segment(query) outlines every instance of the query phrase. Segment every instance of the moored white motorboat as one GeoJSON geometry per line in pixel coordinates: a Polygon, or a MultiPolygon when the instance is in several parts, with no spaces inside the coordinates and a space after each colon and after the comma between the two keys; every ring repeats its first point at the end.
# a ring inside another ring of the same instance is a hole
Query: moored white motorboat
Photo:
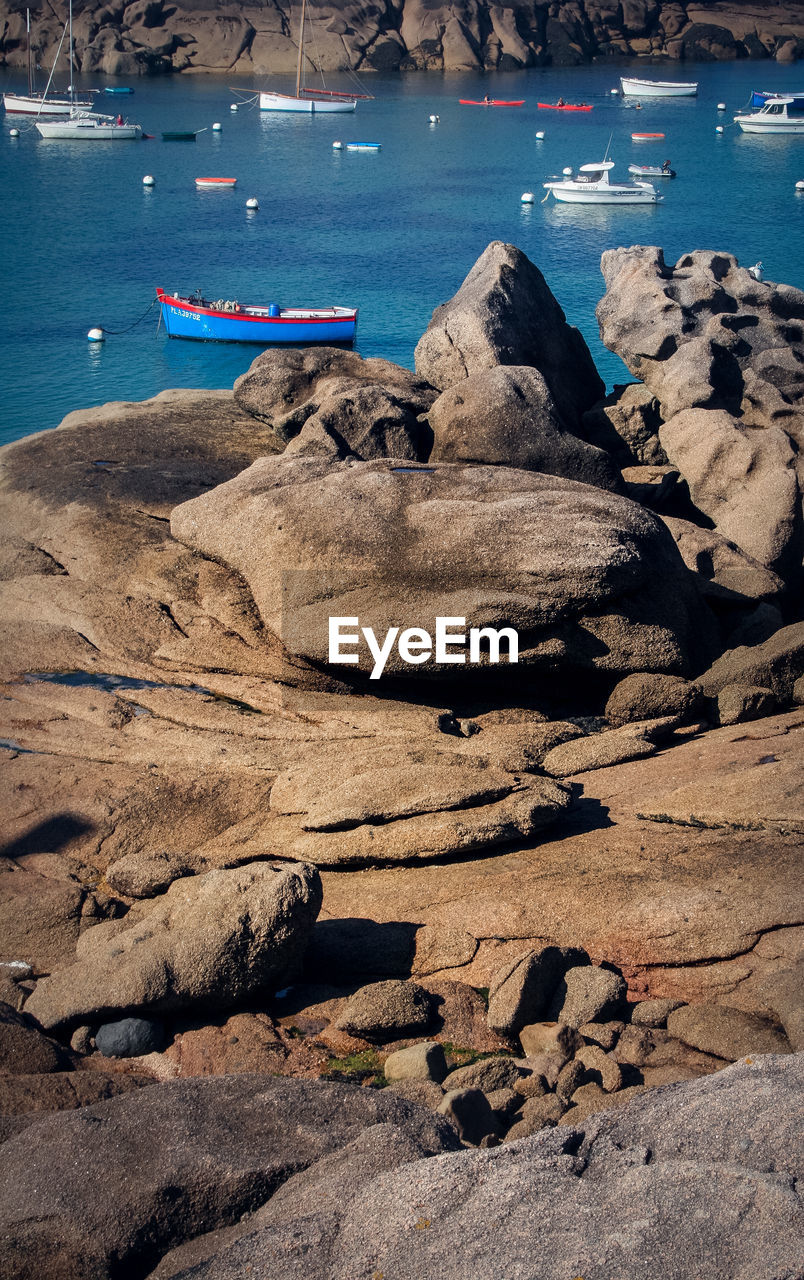
{"type": "Polygon", "coordinates": [[[757,111],[737,114],[733,118],[743,132],[750,133],[804,134],[804,98],[790,96],[769,98],[764,106],[757,111]]]}
{"type": "Polygon", "coordinates": [[[559,201],[570,203],[595,204],[657,204],[664,197],[658,194],[651,183],[635,181],[623,182],[611,182],[610,174],[615,162],[604,161],[580,166],[574,176],[551,179],[542,185],[559,201]]]}
{"type": "Polygon", "coordinates": [[[59,119],[36,121],[36,127],[41,136],[46,139],[106,141],[113,140],[136,140],[143,136],[142,125],[124,122],[119,118],[74,110],[69,116],[59,119]]]}
{"type": "Polygon", "coordinates": [[[623,96],[648,97],[680,97],[697,96],[698,82],[670,82],[621,77],[620,82],[623,96]]]}

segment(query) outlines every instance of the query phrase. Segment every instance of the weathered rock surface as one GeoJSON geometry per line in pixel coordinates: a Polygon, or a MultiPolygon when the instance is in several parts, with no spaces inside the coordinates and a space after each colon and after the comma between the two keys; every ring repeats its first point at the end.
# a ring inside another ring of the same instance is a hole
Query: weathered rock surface
{"type": "Polygon", "coordinates": [[[732,1061],[749,1054],[786,1053],[791,1049],[783,1032],[769,1020],[721,1005],[697,1005],[682,1006],[671,1012],[667,1020],[667,1029],[670,1034],[696,1049],[732,1061]]]}
{"type": "Polygon", "coordinates": [[[388,980],[360,988],[348,1002],[336,1022],[337,1028],[364,1039],[386,1041],[423,1033],[432,1021],[434,1010],[433,1000],[429,993],[416,983],[396,980],[388,980]]]}
{"type": "Polygon", "coordinates": [[[711,731],[654,756],[581,775],[582,795],[564,826],[547,841],[466,863],[369,870],[359,876],[335,870],[323,872],[327,918],[360,917],[380,923],[403,920],[426,924],[431,935],[447,937],[456,929],[478,941],[469,959],[447,960],[442,973],[485,988],[496,972],[531,948],[582,945],[593,959],[607,959],[627,975],[632,995],[694,1000],[724,1000],[750,1011],[768,1011],[768,997],[759,993],[759,983],[793,964],[801,945],[800,776],[802,714],[799,710],[748,725],[711,731]]]}
{"type": "Polygon", "coordinates": [[[795,623],[778,631],[761,644],[740,647],[724,652],[710,668],[697,677],[696,682],[708,697],[716,696],[729,685],[738,684],[758,686],[771,689],[783,705],[791,702],[795,682],[804,672],[804,623],[795,623]]]}
{"type": "Polygon", "coordinates": [[[608,452],[622,466],[637,465],[662,466],[668,462],[660,443],[658,432],[662,421],[657,400],[640,382],[615,387],[611,394],[583,415],[581,429],[584,438],[608,452]]]}
{"type": "Polygon", "coordinates": [[[468,1267],[478,1280],[532,1272],[535,1253],[545,1280],[586,1273],[592,1255],[601,1280],[620,1278],[625,1236],[630,1268],[655,1272],[657,1255],[665,1272],[687,1278],[705,1273],[715,1280],[763,1280],[795,1272],[800,1254],[800,1199],[794,1183],[800,1171],[802,1061],[800,1057],[764,1057],[729,1068],[708,1079],[651,1090],[618,1107],[533,1138],[490,1151],[468,1152],[404,1165],[351,1189],[344,1183],[338,1205],[308,1206],[289,1229],[284,1202],[263,1209],[260,1224],[197,1268],[198,1280],[234,1280],[270,1258],[284,1277],[335,1280],[378,1272],[408,1280],[425,1275],[464,1276],[468,1267]],[[506,1221],[506,1232],[490,1230],[490,1223],[506,1221]]]}
{"type": "Polygon", "coordinates": [[[323,866],[418,861],[496,847],[525,839],[557,820],[569,803],[569,791],[548,779],[506,773],[483,760],[443,750],[388,747],[366,751],[349,750],[348,758],[330,750],[321,756],[310,754],[306,763],[277,777],[270,796],[271,823],[261,824],[257,838],[263,849],[323,866]]]}
{"type": "Polygon", "coordinates": [[[103,1017],[116,1010],[161,1012],[199,1006],[223,1008],[273,985],[278,987],[298,968],[322,899],[320,881],[315,869],[300,863],[285,867],[255,862],[241,869],[213,872],[175,882],[159,900],[134,906],[125,917],[88,931],[77,949],[76,961],[39,982],[28,1002],[31,1012],[46,1028],[103,1017]]]}
{"type": "Polygon", "coordinates": [[[342,1086],[252,1075],[165,1083],[76,1111],[42,1118],[33,1129],[3,1145],[1,1263],[7,1280],[27,1280],[49,1274],[110,1278],[128,1266],[143,1274],[164,1252],[192,1237],[234,1224],[266,1201],[284,1181],[378,1126],[394,1127],[409,1144],[408,1159],[456,1149],[457,1139],[447,1123],[387,1093],[342,1086]]]}
{"type": "Polygon", "coordinates": [[[802,436],[804,429],[804,294],[789,286],[758,282],[728,254],[693,252],[670,267],[659,248],[635,246],[605,252],[601,264],[608,291],[596,309],[604,342],[616,351],[659,402],[664,421],[658,435],[667,457],[687,482],[694,505],[714,523],[716,530],[763,566],[797,583],[804,551],[802,436]]]}
{"type": "MultiPolygon", "coordinates": [[[[705,9],[689,0],[674,4],[668,0],[646,7],[608,8],[592,0],[581,0],[570,12],[535,2],[514,12],[496,3],[483,10],[471,5],[455,12],[446,5],[426,6],[419,0],[406,0],[397,7],[375,11],[348,4],[308,13],[308,53],[314,50],[315,66],[331,72],[347,67],[361,72],[426,70],[449,71],[517,71],[530,66],[581,64],[606,55],[696,60],[756,58],[790,62],[802,56],[804,33],[798,8],[786,4],[759,10],[730,1],[705,9]]],[[[232,76],[285,75],[290,92],[297,59],[297,11],[283,4],[265,9],[248,2],[235,12],[216,10],[211,2],[200,7],[166,5],[160,0],[144,13],[138,8],[77,10],[74,23],[76,63],[84,74],[134,77],[151,74],[215,72],[232,76]]],[[[25,68],[25,23],[22,14],[7,6],[2,10],[3,34],[0,52],[8,65],[25,68]]],[[[45,67],[53,64],[62,27],[57,15],[42,9],[35,22],[38,61],[45,67]]]]}
{"type": "Polygon", "coordinates": [[[415,351],[416,372],[443,391],[456,385],[460,391],[465,380],[499,366],[532,366],[538,371],[565,427],[572,431],[582,416],[605,392],[585,342],[578,330],[571,327],[537,267],[516,247],[497,241],[491,243],[473,266],[455,296],[437,308],[415,351]]]}
{"type": "Polygon", "coordinates": [[[434,437],[430,461],[468,462],[516,467],[559,476],[618,492],[623,488],[617,469],[607,453],[566,430],[542,374],[535,368],[498,365],[472,375],[446,389],[429,410],[428,418],[434,437]]]}
{"type": "Polygon", "coordinates": [[[556,988],[568,969],[581,964],[587,959],[579,949],[548,947],[538,951],[528,951],[505,966],[494,975],[489,986],[488,1021],[491,1028],[505,1035],[516,1035],[527,1025],[537,1022],[547,1012],[556,988]]]}
{"type": "Polygon", "coordinates": [[[557,986],[552,1000],[552,1012],[558,1022],[577,1029],[586,1022],[597,1020],[603,1021],[617,1014],[621,1010],[626,994],[626,983],[620,974],[595,966],[584,965],[568,969],[557,986]]]}
{"type": "Polygon", "coordinates": [[[350,454],[362,459],[385,457],[425,461],[432,443],[432,432],[419,418],[426,413],[439,393],[423,379],[392,363],[378,358],[364,359],[355,352],[320,347],[297,350],[270,349],[260,355],[234,385],[234,399],[241,409],[270,426],[280,442],[293,441],[293,454],[323,452],[337,458],[350,454]]]}
{"type": "Polygon", "coordinates": [[[56,1041],[46,1036],[34,1020],[25,1014],[17,1011],[5,1003],[0,1003],[0,1075],[60,1072],[71,1070],[74,1064],[73,1056],[56,1041]]]}
{"type": "MultiPolygon", "coordinates": [[[[330,616],[355,616],[381,640],[404,618],[435,634],[435,617],[450,617],[459,599],[469,627],[517,627],[520,663],[616,671],[661,670],[683,672],[697,646],[707,647],[706,614],[667,532],[645,511],[621,497],[566,480],[507,468],[441,464],[418,468],[399,468],[391,461],[333,464],[317,459],[262,459],[232,481],[172,511],[171,528],[176,537],[206,556],[223,562],[247,581],[263,622],[292,655],[327,664],[330,616]]],[[[393,648],[384,671],[410,678],[430,674],[455,677],[456,663],[431,659],[411,665],[393,648]]],[[[361,640],[357,665],[330,667],[344,677],[373,670],[375,663],[361,640]]]]}

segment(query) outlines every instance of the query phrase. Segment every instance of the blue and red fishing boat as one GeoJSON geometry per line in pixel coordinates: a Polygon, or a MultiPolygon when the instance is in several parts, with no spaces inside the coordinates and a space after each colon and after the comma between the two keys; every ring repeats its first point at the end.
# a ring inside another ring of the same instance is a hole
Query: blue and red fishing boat
{"type": "Polygon", "coordinates": [[[325,343],[353,344],[356,334],[358,309],[335,306],[321,307],[283,307],[274,302],[263,304],[242,304],[235,300],[208,301],[197,291],[190,296],[172,295],[157,287],[156,292],[168,336],[205,341],[223,341],[263,344],[299,343],[304,344],[325,343]]]}

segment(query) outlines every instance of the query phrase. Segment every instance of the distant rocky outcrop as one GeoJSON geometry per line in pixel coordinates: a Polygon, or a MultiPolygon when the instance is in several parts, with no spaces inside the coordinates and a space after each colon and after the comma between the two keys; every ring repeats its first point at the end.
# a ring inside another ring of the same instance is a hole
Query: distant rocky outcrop
{"type": "MultiPolygon", "coordinates": [[[[530,67],[579,64],[608,57],[633,57],[666,61],[760,58],[791,62],[804,55],[804,28],[799,7],[791,2],[760,6],[748,0],[634,0],[621,6],[587,0],[568,6],[545,0],[525,0],[512,6],[469,2],[458,7],[412,0],[392,6],[363,6],[340,0],[335,5],[307,6],[309,52],[324,71],[512,71],[530,67]]],[[[296,70],[298,8],[287,3],[263,6],[247,3],[233,10],[212,0],[195,5],[169,3],[165,0],[115,0],[106,4],[73,4],[76,64],[83,74],[126,76],[188,72],[217,72],[237,76],[294,75],[296,70]]],[[[25,12],[7,0],[0,9],[0,58],[7,65],[23,67],[25,63],[25,12]]],[[[58,12],[49,7],[33,13],[36,54],[41,65],[50,67],[62,30],[58,12]]]]}

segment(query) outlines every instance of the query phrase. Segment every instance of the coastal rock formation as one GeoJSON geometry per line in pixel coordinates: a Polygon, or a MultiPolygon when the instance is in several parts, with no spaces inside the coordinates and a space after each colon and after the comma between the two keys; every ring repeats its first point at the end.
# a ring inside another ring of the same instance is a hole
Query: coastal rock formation
{"type": "MultiPolygon", "coordinates": [[[[686,1278],[705,1273],[715,1280],[767,1279],[795,1273],[800,1252],[800,1200],[795,1184],[799,1169],[802,1056],[767,1056],[739,1063],[705,1079],[652,1090],[615,1109],[586,1117],[576,1105],[560,1127],[494,1150],[445,1153],[435,1160],[407,1155],[374,1168],[361,1168],[345,1146],[337,1165],[339,1192],[331,1197],[331,1160],[293,1177],[256,1214],[233,1231],[197,1241],[196,1251],[168,1255],[158,1275],[178,1274],[190,1260],[198,1280],[235,1280],[267,1263],[289,1280],[345,1280],[353,1276],[394,1275],[404,1280],[433,1275],[491,1280],[502,1272],[529,1274],[536,1252],[544,1280],[584,1274],[592,1257],[601,1280],[621,1277],[624,1246],[632,1268],[661,1271],[686,1278]]],[[[34,1160],[20,1168],[20,1155],[15,1151],[12,1213],[33,1178],[34,1160]]],[[[87,1132],[81,1161],[92,1147],[113,1159],[103,1127],[93,1141],[87,1132]]],[[[128,1097],[92,1110],[99,1117],[134,1107],[128,1097]]],[[[47,1231],[27,1229],[38,1250],[59,1226],[59,1218],[47,1231]]],[[[91,1243],[95,1255],[110,1236],[108,1218],[91,1243]]],[[[132,1100],[146,1108],[157,1090],[145,1090],[132,1100]]],[[[342,1140],[342,1121],[329,1141],[342,1140]]],[[[15,1280],[34,1274],[28,1270],[12,1273],[15,1280]]],[[[236,1142],[235,1134],[225,1142],[227,1154],[236,1142]]],[[[64,1169],[72,1185],[76,1168],[64,1169]]]]}
{"type": "MultiPolygon", "coordinates": [[[[743,407],[678,403],[669,418],[660,362],[642,356],[682,303],[644,309],[642,338],[622,298],[623,342],[637,353],[646,382],[603,403],[596,374],[532,263],[510,246],[492,245],[423,339],[425,375],[336,350],[264,352],[232,392],[170,392],[142,405],[110,404],[0,452],[4,846],[0,855],[0,1143],[0,1269],[5,1277],[153,1275],[319,1277],[531,1274],[536,1249],[547,1280],[598,1268],[602,1280],[620,1280],[623,1263],[732,1280],[792,1274],[796,1173],[787,1143],[801,1086],[801,743],[804,732],[804,636],[793,588],[797,525],[769,439],[777,431],[795,453],[797,343],[783,293],[756,316],[736,265],[713,287],[719,254],[683,270],[705,275],[702,310],[680,290],[689,334],[709,310],[757,337],[730,348],[745,387],[759,368],[767,388],[743,407]],[[337,614],[384,632],[463,614],[469,626],[516,627],[523,662],[462,669],[440,654],[429,677],[392,645],[380,681],[330,660],[328,618],[337,614]],[[752,465],[717,458],[734,432],[751,440],[752,465]]],[[[712,386],[733,394],[718,355],[712,386]]]]}
{"type": "Polygon", "coordinates": [[[448,1123],[387,1093],[250,1074],[167,1083],[114,1098],[97,1105],[41,1118],[34,1129],[3,1144],[0,1268],[6,1280],[29,1280],[49,1274],[113,1277],[123,1265],[142,1274],[168,1250],[202,1234],[230,1227],[268,1200],[283,1182],[335,1154],[368,1133],[376,1152],[373,1174],[399,1163],[456,1150],[459,1144],[448,1123]]]}
{"type": "Polygon", "coordinates": [[[692,501],[722,535],[763,566],[797,585],[804,556],[804,467],[801,448],[804,440],[804,293],[789,286],[759,282],[729,254],[693,252],[670,266],[659,248],[636,246],[604,252],[601,264],[608,291],[596,309],[603,339],[658,400],[663,421],[658,433],[661,447],[688,485],[692,501]]]}
{"type": "Polygon", "coordinates": [[[107,1021],[106,1015],[117,1010],[162,1012],[201,1006],[211,1009],[229,1006],[271,987],[279,987],[298,970],[309,933],[322,903],[320,881],[314,869],[300,863],[284,868],[265,862],[256,862],[240,870],[216,871],[175,882],[158,901],[134,905],[122,919],[90,930],[76,948],[76,961],[41,981],[28,1001],[29,1011],[46,1028],[95,1020],[107,1021]]]}
{"type": "MultiPolygon", "coordinates": [[[[519,660],[539,669],[689,671],[707,645],[705,612],[665,530],[648,513],[623,498],[574,482],[509,468],[443,464],[411,469],[389,461],[353,464],[284,457],[260,460],[234,480],[174,509],[170,523],[174,537],[209,558],[226,564],[247,582],[263,623],[293,656],[322,665],[329,660],[329,616],[355,616],[381,640],[402,619],[435,635],[435,618],[452,616],[459,599],[468,627],[516,627],[520,633],[519,660]]],[[[411,678],[431,673],[454,677],[455,665],[449,657],[424,666],[404,661],[398,649],[388,654],[386,672],[411,678]]],[[[358,669],[370,673],[376,663],[363,645],[358,669]]],[[[343,666],[344,678],[356,669],[343,666]]]]}
{"type": "MultiPolygon", "coordinates": [[[[609,55],[680,60],[759,58],[790,62],[804,54],[804,25],[796,5],[759,6],[728,0],[707,4],[669,0],[613,6],[594,0],[580,0],[570,8],[539,0],[526,0],[513,8],[470,1],[456,10],[444,4],[407,0],[391,8],[369,9],[340,0],[336,6],[308,8],[308,67],[370,71],[505,71],[545,65],[576,65],[609,55]]],[[[197,6],[152,1],[75,7],[74,24],[77,65],[83,73],[131,76],[177,72],[217,72],[237,76],[294,75],[297,61],[298,13],[288,4],[245,4],[232,11],[203,3],[197,6]]],[[[25,66],[25,20],[8,2],[1,11],[3,35],[0,52],[8,65],[25,66]]],[[[36,55],[42,66],[51,66],[61,32],[61,22],[53,11],[33,9],[36,55]]]]}
{"type": "MultiPolygon", "coordinates": [[[[537,267],[516,247],[497,241],[490,244],[475,263],[455,296],[437,308],[415,351],[416,372],[442,391],[455,386],[462,392],[465,379],[500,366],[533,366],[542,376],[545,387],[566,429],[575,430],[582,416],[605,392],[585,341],[578,330],[568,325],[564,314],[537,267]]],[[[546,392],[540,388],[538,398],[543,400],[546,392]]]]}
{"type": "Polygon", "coordinates": [[[429,461],[464,462],[510,466],[563,477],[617,492],[622,492],[622,481],[614,463],[607,453],[565,430],[542,374],[535,368],[498,365],[487,371],[475,374],[447,389],[431,406],[427,416],[435,438],[429,461]]]}

